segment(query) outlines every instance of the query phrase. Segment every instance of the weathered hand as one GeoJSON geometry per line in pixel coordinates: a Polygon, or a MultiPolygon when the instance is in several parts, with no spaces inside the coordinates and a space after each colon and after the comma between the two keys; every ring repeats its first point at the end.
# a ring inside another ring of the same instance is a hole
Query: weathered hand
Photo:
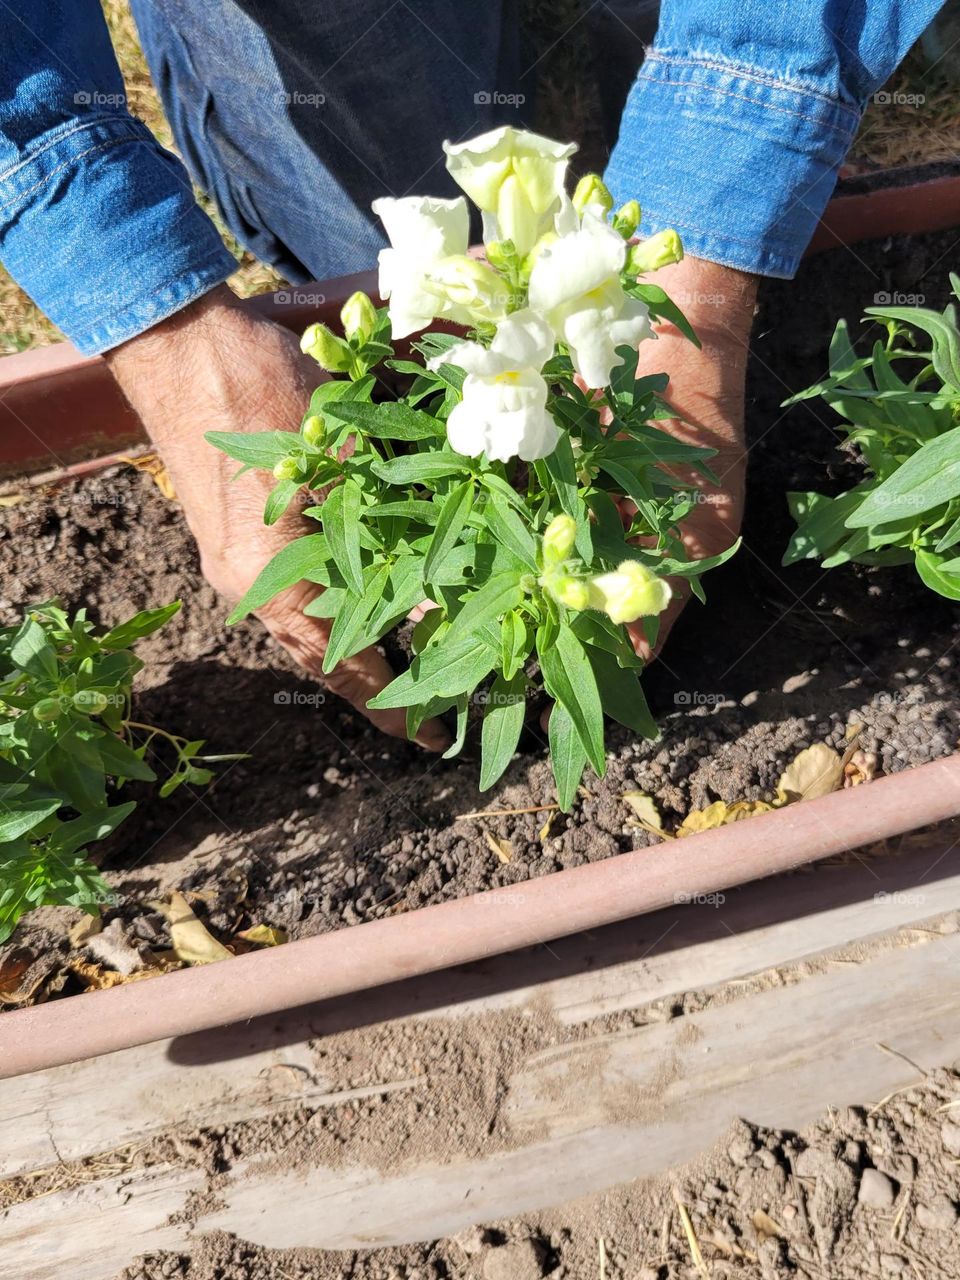
{"type": "MultiPolygon", "coordinates": [[[[318,378],[317,366],[301,354],[296,338],[283,328],[244,309],[226,287],[221,287],[156,327],[107,354],[110,369],[162,455],[200,553],[202,571],[209,582],[231,602],[239,599],[268,561],[303,528],[304,518],[292,511],[271,528],[263,525],[263,507],[274,480],[263,472],[252,472],[231,484],[236,464],[204,441],[206,430],[291,430],[299,423],[318,378]]],[[[305,581],[277,597],[257,613],[277,641],[308,671],[319,676],[331,623],[304,615],[303,607],[321,589],[305,581]]],[[[381,654],[371,648],[340,664],[323,682],[387,733],[406,738],[404,711],[369,711],[365,703],[388,683],[394,674],[381,654]]],[[[444,749],[450,738],[438,720],[424,723],[416,740],[432,750],[444,749]]]]}
{"type": "MultiPolygon", "coordinates": [[[[659,327],[657,341],[641,343],[637,377],[666,370],[671,374],[666,397],[683,417],[656,424],[688,443],[714,448],[718,452],[709,464],[721,481],[716,487],[690,471],[677,469],[675,473],[697,485],[702,499],[684,523],[684,540],[692,557],[702,558],[718,554],[730,546],[738,536],[743,510],[746,452],[743,427],[746,360],[756,294],[756,278],[724,266],[688,257],[680,263],[660,270],[653,277],[685,314],[703,344],[700,351],[671,325],[659,327]]],[[[673,580],[675,597],[662,617],[657,647],[658,651],[690,594],[684,580],[673,580]]],[[[640,623],[630,627],[638,652],[649,653],[640,623]]]]}

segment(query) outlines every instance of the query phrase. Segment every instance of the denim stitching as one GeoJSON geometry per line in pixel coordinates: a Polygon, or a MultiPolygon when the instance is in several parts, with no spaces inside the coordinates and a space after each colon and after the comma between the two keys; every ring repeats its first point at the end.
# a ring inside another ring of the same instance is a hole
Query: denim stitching
{"type": "Polygon", "coordinates": [[[848,140],[852,139],[852,131],[823,121],[811,116],[769,103],[764,103],[752,98],[710,85],[705,85],[690,81],[680,81],[646,75],[642,72],[637,75],[637,80],[645,80],[653,84],[664,84],[679,88],[717,94],[746,102],[750,105],[788,115],[836,132],[848,140]]]}
{"type": "Polygon", "coordinates": [[[651,50],[645,61],[647,65],[655,61],[682,66],[699,67],[750,80],[782,92],[790,92],[802,96],[814,97],[832,107],[858,117],[856,109],[814,89],[770,77],[755,69],[747,68],[732,62],[719,62],[706,59],[680,58],[674,55],[651,50]]]}
{"type": "Polygon", "coordinates": [[[142,141],[133,135],[123,137],[102,142],[75,155],[52,170],[31,187],[27,188],[14,197],[0,204],[0,211],[18,203],[44,186],[54,177],[85,157],[115,146],[142,141]]]}

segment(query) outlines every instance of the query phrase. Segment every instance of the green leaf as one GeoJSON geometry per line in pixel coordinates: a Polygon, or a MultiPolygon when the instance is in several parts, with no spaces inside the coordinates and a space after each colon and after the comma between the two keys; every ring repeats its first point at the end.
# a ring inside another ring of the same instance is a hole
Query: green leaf
{"type": "Polygon", "coordinates": [[[453,453],[431,452],[433,453],[412,454],[374,462],[371,467],[372,472],[385,482],[396,485],[419,484],[426,481],[469,472],[470,465],[467,459],[453,453]]]}
{"type": "Polygon", "coordinates": [[[546,469],[554,483],[562,510],[567,514],[575,518],[579,515],[578,484],[575,461],[569,436],[562,434],[555,450],[544,460],[546,469]]]}
{"type": "Polygon", "coordinates": [[[272,526],[282,517],[300,489],[300,482],[293,479],[279,481],[268,496],[265,506],[263,521],[265,525],[272,526]]]}
{"type": "Polygon", "coordinates": [[[213,431],[205,433],[204,439],[223,452],[250,467],[272,470],[276,463],[287,456],[299,443],[296,433],[285,431],[249,432],[220,432],[213,431]]]}
{"type": "Polygon", "coordinates": [[[520,604],[525,595],[520,584],[520,575],[513,569],[493,575],[484,585],[469,595],[456,617],[452,619],[450,628],[445,638],[446,644],[456,644],[489,622],[499,621],[502,616],[520,604]]]}
{"type": "Polygon", "coordinates": [[[662,287],[651,283],[642,283],[638,281],[627,286],[625,290],[628,294],[645,302],[653,319],[662,319],[671,323],[689,340],[699,348],[701,344],[694,330],[678,306],[671,301],[662,287]]]}
{"type": "Polygon", "coordinates": [[[656,739],[660,734],[647,703],[641,685],[638,670],[621,667],[615,658],[605,651],[592,646],[587,649],[588,657],[596,679],[604,712],[614,720],[647,739],[656,739]]]}
{"type": "Polygon", "coordinates": [[[606,763],[604,749],[603,710],[595,676],[584,648],[568,624],[562,621],[557,629],[541,627],[537,640],[537,651],[547,692],[566,709],[573,721],[588,759],[600,778],[604,775],[606,763]]]}
{"type": "Polygon", "coordinates": [[[956,427],[935,439],[926,442],[891,475],[869,493],[861,505],[847,517],[846,524],[849,529],[887,523],[910,516],[915,517],[960,495],[960,427],[956,427]]]}
{"type": "Polygon", "coordinates": [[[389,564],[383,563],[363,571],[361,577],[361,588],[359,592],[350,591],[337,613],[329,636],[322,667],[324,673],[329,674],[343,658],[364,647],[358,640],[364,633],[364,624],[381,597],[389,575],[389,564]]]}
{"type": "Polygon", "coordinates": [[[123,650],[142,638],[154,632],[164,625],[181,609],[181,602],[177,600],[166,605],[153,609],[143,610],[127,621],[109,630],[100,640],[101,648],[111,650],[123,650]]]}
{"type": "Polygon", "coordinates": [[[474,689],[493,668],[499,656],[496,650],[484,636],[471,636],[457,646],[449,643],[449,632],[440,643],[431,644],[413,660],[409,669],[368,702],[368,707],[374,709],[386,709],[415,706],[435,698],[455,698],[466,689],[474,689]]]}
{"type": "Polygon", "coordinates": [[[326,536],[331,554],[350,589],[358,596],[364,591],[363,571],[360,540],[360,514],[362,494],[359,484],[354,479],[348,479],[332,490],[323,506],[323,531],[326,536]]]}
{"type": "Polygon", "coordinates": [[[133,748],[111,733],[102,732],[94,734],[92,738],[105,773],[115,778],[123,778],[149,782],[155,780],[156,776],[154,772],[137,753],[133,748]]]}
{"type": "Polygon", "coordinates": [[[32,830],[57,810],[61,805],[61,800],[57,797],[9,801],[0,815],[0,844],[14,840],[32,830]]]}
{"type": "Polygon", "coordinates": [[[34,619],[27,617],[23,621],[12,642],[9,652],[10,659],[16,667],[34,676],[51,680],[57,680],[59,669],[56,650],[49,641],[45,629],[34,619]]]}
{"type": "Polygon", "coordinates": [[[437,519],[439,508],[436,504],[428,501],[410,499],[402,501],[379,503],[367,509],[365,513],[366,518],[377,520],[393,518],[408,518],[424,524],[433,525],[437,519]]]}
{"type": "Polygon", "coordinates": [[[239,622],[281,592],[302,581],[318,581],[316,575],[322,572],[333,554],[323,533],[315,533],[298,538],[284,546],[264,568],[228,618],[228,624],[239,622]]]}
{"type": "Polygon", "coordinates": [[[495,499],[488,496],[482,507],[482,518],[489,532],[505,547],[528,567],[533,570],[537,569],[536,544],[528,526],[512,507],[500,503],[495,499]]]}
{"type": "Polygon", "coordinates": [[[435,570],[457,543],[473,508],[475,488],[474,481],[472,477],[451,489],[444,502],[426,557],[423,569],[423,578],[429,580],[435,570]]]}
{"type": "Polygon", "coordinates": [[[49,841],[51,849],[61,855],[69,855],[88,844],[106,838],[123,822],[136,807],[136,802],[128,802],[120,805],[97,809],[78,818],[61,824],[49,841]]]}
{"type": "MultiPolygon", "coordinates": [[[[915,553],[915,563],[918,574],[926,586],[938,594],[950,600],[960,600],[960,572],[951,571],[944,566],[950,563],[945,558],[927,550],[917,549],[915,553]]],[[[956,559],[952,563],[957,564],[956,559]]]]}
{"type": "Polygon", "coordinates": [[[814,492],[791,492],[786,495],[790,511],[798,526],[791,538],[782,558],[782,565],[788,566],[798,561],[828,555],[847,535],[847,520],[865,498],[867,491],[863,485],[833,499],[814,492]]]}
{"type": "Polygon", "coordinates": [[[558,703],[551,709],[548,727],[548,735],[552,767],[557,786],[559,806],[565,812],[569,812],[575,799],[587,760],[587,755],[583,748],[582,742],[571,717],[563,705],[558,703]]]}
{"type": "Polygon", "coordinates": [[[865,309],[865,314],[883,319],[892,319],[926,332],[933,339],[932,364],[943,382],[960,392],[960,336],[954,322],[953,309],[951,305],[944,315],[921,307],[871,307],[865,309]]]}
{"type": "Polygon", "coordinates": [[[511,681],[521,668],[530,651],[531,643],[530,632],[524,620],[517,610],[512,610],[504,615],[501,626],[501,665],[504,680],[511,681]]]}
{"type": "Polygon", "coordinates": [[[481,792],[489,789],[503,774],[517,748],[525,719],[527,679],[521,672],[509,680],[498,674],[488,691],[481,733],[481,765],[479,785],[481,792]]]}
{"type": "Polygon", "coordinates": [[[458,695],[454,703],[457,713],[456,732],[453,743],[442,754],[442,759],[451,759],[460,754],[464,746],[469,723],[470,695],[466,692],[458,695]]]}
{"type": "Polygon", "coordinates": [[[338,401],[325,406],[324,413],[356,427],[365,435],[373,438],[410,441],[444,438],[446,433],[445,424],[428,414],[397,401],[374,403],[338,401]]]}

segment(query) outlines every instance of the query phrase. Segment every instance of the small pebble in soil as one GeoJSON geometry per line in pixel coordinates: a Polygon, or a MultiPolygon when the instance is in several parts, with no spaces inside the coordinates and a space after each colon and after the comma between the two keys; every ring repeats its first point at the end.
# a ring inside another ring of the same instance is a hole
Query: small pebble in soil
{"type": "Polygon", "coordinates": [[[915,1215],[918,1225],[925,1230],[937,1232],[951,1230],[955,1227],[958,1219],[958,1213],[956,1204],[943,1194],[931,1198],[927,1203],[919,1204],[916,1209],[915,1215]]]}
{"type": "Polygon", "coordinates": [[[892,1207],[896,1196],[896,1188],[892,1180],[877,1169],[869,1168],[863,1171],[858,1193],[858,1200],[861,1205],[878,1210],[887,1210],[892,1207]]]}
{"type": "Polygon", "coordinates": [[[491,1249],[484,1258],[482,1272],[484,1280],[541,1280],[544,1275],[544,1251],[538,1240],[526,1239],[491,1249]]]}

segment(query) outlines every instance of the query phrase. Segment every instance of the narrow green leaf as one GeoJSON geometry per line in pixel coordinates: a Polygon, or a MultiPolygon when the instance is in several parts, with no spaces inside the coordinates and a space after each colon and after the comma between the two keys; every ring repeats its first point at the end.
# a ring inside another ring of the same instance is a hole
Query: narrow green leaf
{"type": "Polygon", "coordinates": [[[503,618],[500,634],[501,642],[501,666],[504,680],[511,681],[521,668],[530,652],[531,638],[530,632],[524,620],[517,610],[510,610],[503,618]]]}
{"type": "Polygon", "coordinates": [[[474,482],[471,478],[452,488],[444,501],[425,560],[423,571],[423,579],[430,580],[434,571],[456,544],[466,524],[473,507],[475,489],[474,482]]]}
{"type": "Polygon", "coordinates": [[[549,718],[548,735],[552,767],[557,786],[558,800],[561,810],[569,812],[576,796],[587,760],[587,755],[571,717],[563,705],[558,703],[552,707],[549,718]]]}
{"type": "Polygon", "coordinates": [[[338,401],[325,406],[324,413],[359,429],[361,433],[372,438],[411,441],[444,438],[446,433],[445,424],[428,414],[397,401],[374,404],[362,402],[338,401]]]}
{"type": "Polygon", "coordinates": [[[266,501],[263,519],[265,525],[272,526],[282,517],[299,490],[300,484],[297,480],[292,479],[279,481],[270,492],[266,501]]]}
{"type": "Polygon", "coordinates": [[[568,624],[564,622],[549,635],[543,627],[538,637],[537,650],[546,689],[551,696],[566,709],[572,719],[589,760],[600,778],[605,773],[605,762],[602,706],[595,676],[584,648],[568,624]]]}
{"type": "Polygon", "coordinates": [[[526,677],[521,673],[508,680],[499,674],[488,691],[481,732],[481,765],[479,785],[481,791],[485,791],[497,782],[509,764],[516,750],[524,724],[526,705],[526,677]]]}
{"type": "Polygon", "coordinates": [[[332,490],[323,506],[322,524],[333,559],[347,584],[356,595],[362,595],[364,588],[360,536],[361,488],[355,480],[349,478],[332,490]]]}
{"type": "Polygon", "coordinates": [[[493,575],[484,585],[469,595],[456,617],[452,619],[450,629],[445,638],[446,643],[455,644],[481,628],[485,623],[498,621],[505,614],[520,604],[525,595],[520,584],[520,575],[512,569],[493,575]]]}
{"type": "Polygon", "coordinates": [[[44,799],[40,798],[21,801],[15,800],[8,802],[6,809],[0,815],[0,844],[22,836],[36,827],[59,808],[62,802],[58,797],[44,799]]]}
{"type": "Polygon", "coordinates": [[[411,454],[374,462],[371,467],[372,472],[385,482],[396,485],[417,484],[427,481],[469,472],[470,468],[469,461],[459,455],[436,452],[434,453],[411,454]]]}
{"type": "Polygon", "coordinates": [[[430,645],[414,659],[407,671],[402,673],[382,691],[368,702],[368,708],[383,709],[415,706],[435,698],[455,698],[466,688],[475,688],[492,670],[499,656],[497,650],[482,636],[473,635],[459,645],[450,645],[447,634],[441,642],[430,645]]]}
{"type": "Polygon", "coordinates": [[[203,436],[209,443],[223,452],[250,467],[270,470],[300,444],[298,437],[294,432],[282,431],[254,432],[222,432],[210,431],[203,436]]]}
{"type": "Polygon", "coordinates": [[[327,563],[334,556],[324,533],[315,533],[298,538],[284,546],[264,568],[228,618],[228,624],[239,622],[282,591],[302,581],[319,581],[317,574],[322,574],[327,563]]]}
{"type": "MultiPolygon", "coordinates": [[[[110,650],[119,650],[126,649],[136,641],[156,631],[178,612],[182,603],[178,600],[160,607],[139,612],[132,618],[108,631],[100,640],[101,647],[110,650]]],[[[104,678],[101,670],[100,678],[104,678]]]]}
{"type": "Polygon", "coordinates": [[[641,686],[639,672],[635,669],[626,669],[618,664],[615,658],[601,649],[590,646],[587,650],[589,660],[595,676],[604,712],[614,720],[647,739],[657,739],[659,731],[651,713],[641,686]]]}
{"type": "Polygon", "coordinates": [[[925,443],[890,476],[870,492],[861,505],[846,518],[847,528],[857,528],[886,523],[911,516],[915,517],[960,495],[960,426],[925,443]]]}
{"type": "Polygon", "coordinates": [[[926,586],[938,594],[950,600],[960,600],[960,572],[949,571],[945,566],[950,562],[930,551],[917,549],[915,553],[915,563],[918,574],[926,586]]]}
{"type": "Polygon", "coordinates": [[[55,680],[58,676],[58,662],[55,648],[50,642],[42,625],[30,617],[26,617],[14,637],[9,652],[10,659],[17,668],[37,677],[55,680]]]}

